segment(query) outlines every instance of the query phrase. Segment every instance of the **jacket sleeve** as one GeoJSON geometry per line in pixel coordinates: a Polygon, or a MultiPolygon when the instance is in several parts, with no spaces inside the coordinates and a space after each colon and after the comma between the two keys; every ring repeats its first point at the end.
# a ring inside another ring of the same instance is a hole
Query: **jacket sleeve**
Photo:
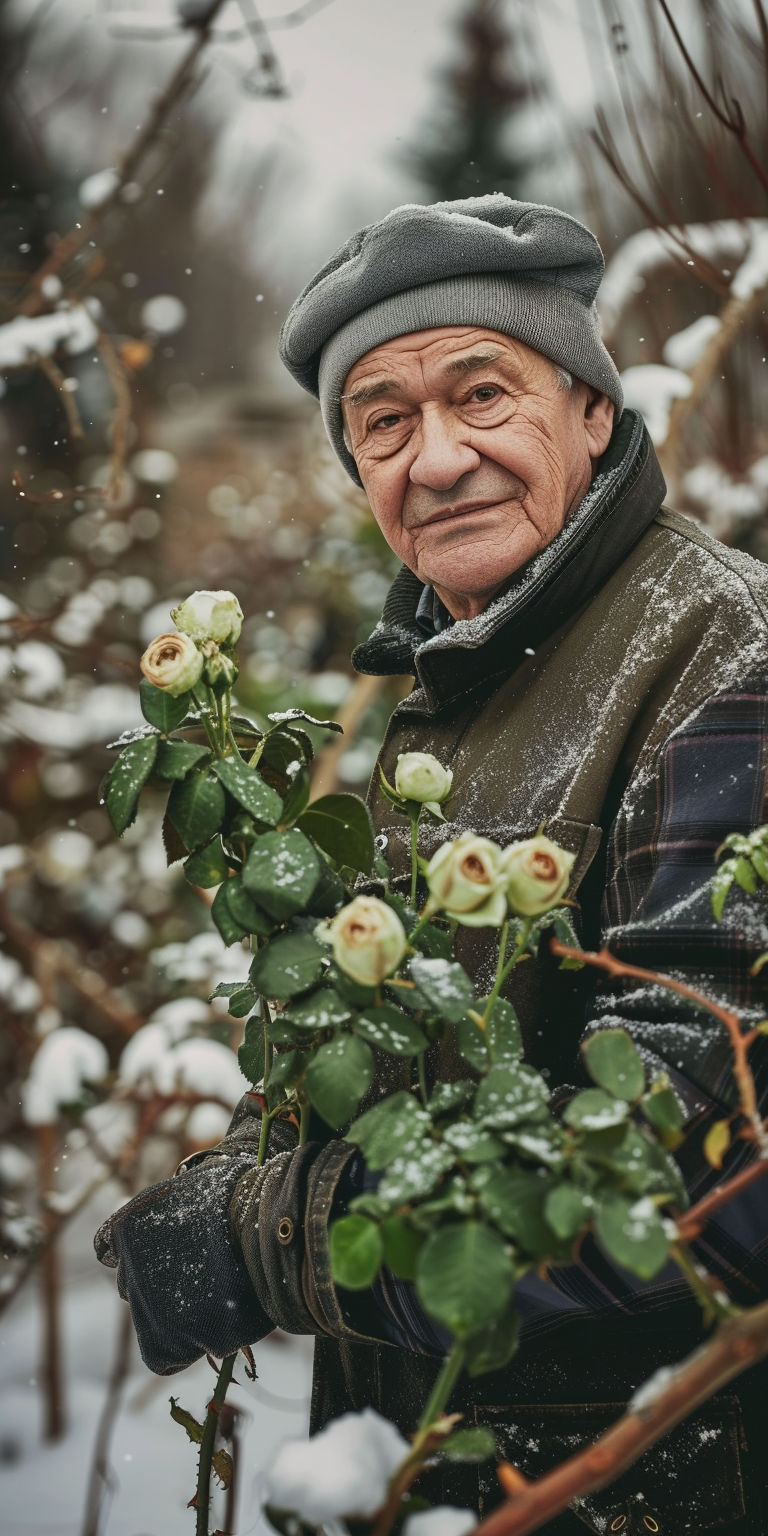
{"type": "MultiPolygon", "coordinates": [[[[720,922],[714,920],[711,901],[716,849],[730,832],[748,832],[768,819],[768,680],[755,678],[742,689],[714,694],[662,746],[655,776],[627,794],[612,829],[603,915],[603,940],[616,957],[643,968],[670,975],[737,1012],[745,1029],[765,1018],[765,975],[754,978],[750,970],[757,956],[768,947],[768,893],[764,886],[752,897],[732,887],[720,922]]],[[[587,1030],[620,1026],[629,1030],[651,1076],[666,1071],[686,1115],[686,1138],[677,1155],[692,1202],[699,1199],[722,1178],[730,1177],[755,1157],[751,1144],[737,1140],[719,1173],[703,1157],[703,1139],[713,1121],[727,1117],[738,1104],[728,1034],[712,1015],[657,985],[632,980],[600,986],[587,1030]]],[[[698,1248],[704,1264],[720,1275],[737,1300],[753,1301],[768,1293],[768,1265],[759,1255],[768,1216],[768,1180],[756,1184],[709,1223],[698,1248]]],[[[626,1296],[626,1286],[589,1244],[584,1258],[609,1297],[626,1296]]],[[[768,1111],[768,1039],[759,1039],[750,1053],[763,1115],[768,1111]]]]}

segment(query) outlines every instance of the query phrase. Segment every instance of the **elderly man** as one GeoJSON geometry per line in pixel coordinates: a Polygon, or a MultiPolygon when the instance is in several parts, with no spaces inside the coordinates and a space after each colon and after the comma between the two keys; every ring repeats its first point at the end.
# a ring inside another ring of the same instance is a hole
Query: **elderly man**
{"type": "MultiPolygon", "coordinates": [[[[582,936],[646,967],[675,971],[750,1014],[752,960],[767,943],[761,922],[732,899],[719,926],[709,904],[714,851],[728,831],[750,829],[764,817],[768,755],[768,578],[760,565],[713,542],[691,522],[663,508],[664,483],[642,419],[623,408],[620,378],[601,340],[594,302],[604,263],[595,237],[566,213],[496,195],[430,207],[406,206],[352,237],[299,296],[282,330],[281,356],[299,382],[319,396],[330,440],[403,564],[372,637],[354,652],[358,671],[414,674],[415,688],[393,713],[380,760],[391,780],[399,752],[426,749],[454,770],[449,823],[435,839],[470,828],[506,844],[540,826],[573,854],[582,936]]],[[[278,1152],[265,1171],[254,1172],[254,1111],[244,1105],[224,1142],[193,1171],[140,1197],[103,1228],[97,1243],[133,1308],[144,1356],[155,1370],[172,1373],[208,1349],[221,1355],[279,1325],[317,1334],[313,1420],[316,1427],[347,1409],[372,1404],[408,1430],[435,1374],[444,1343],[403,1282],[379,1283],[371,1298],[335,1291],[328,1275],[327,1225],[366,1179],[360,1156],[295,1152],[291,1127],[278,1125],[278,1152]],[[287,1212],[306,1242],[281,1248],[279,1228],[287,1212]],[[259,1240],[253,1238],[253,1191],[259,1183],[259,1240]]],[[[459,1384],[451,1406],[494,1427],[502,1454],[534,1477],[600,1432],[652,1370],[675,1360],[701,1336],[700,1315],[675,1269],[644,1285],[616,1269],[588,1238],[576,1263],[518,1287],[524,1323],[520,1352],[506,1370],[459,1384]]],[[[557,1105],[572,1091],[583,1030],[619,1022],[629,1029],[650,1069],[667,1071],[691,1126],[679,1159],[694,1196],[716,1177],[701,1153],[704,1134],[734,1103],[727,1044],[708,1020],[651,987],[597,991],[586,973],[562,973],[546,956],[514,972],[512,989],[530,1061],[550,1076],[557,1105]]],[[[763,1533],[768,1526],[768,1483],[759,1445],[764,1377],[755,1371],[684,1424],[618,1483],[547,1526],[554,1536],[578,1531],[763,1533]]],[[[707,1227],[700,1252],[738,1302],[766,1293],[764,1200],[758,1185],[707,1227]]],[[[429,1474],[424,1488],[439,1500],[488,1509],[500,1497],[492,1469],[446,1465],[429,1474]]],[[[407,848],[375,781],[370,796],[380,845],[397,879],[407,875],[407,848]]],[[[484,986],[491,948],[487,932],[462,930],[463,961],[484,986]]],[[[431,1065],[443,1078],[463,1069],[446,1058],[431,1065]]],[[[750,1154],[745,1146],[731,1156],[730,1173],[750,1154]]]]}

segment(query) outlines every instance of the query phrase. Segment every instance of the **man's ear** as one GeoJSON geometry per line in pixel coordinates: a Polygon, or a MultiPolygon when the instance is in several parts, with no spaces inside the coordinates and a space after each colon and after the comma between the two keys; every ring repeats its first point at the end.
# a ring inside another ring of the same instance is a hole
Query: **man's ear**
{"type": "Polygon", "coordinates": [[[584,412],[584,427],[589,456],[595,462],[606,450],[612,434],[615,411],[615,406],[608,396],[589,387],[584,412]]]}

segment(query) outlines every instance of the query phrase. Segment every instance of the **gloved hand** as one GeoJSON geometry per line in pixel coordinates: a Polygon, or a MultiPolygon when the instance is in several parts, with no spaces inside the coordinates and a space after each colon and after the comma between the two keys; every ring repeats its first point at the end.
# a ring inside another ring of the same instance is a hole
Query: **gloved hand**
{"type": "MultiPolygon", "coordinates": [[[[154,1373],[168,1375],[184,1369],[208,1351],[219,1358],[270,1333],[275,1324],[257,1298],[230,1221],[230,1205],[237,1182],[256,1165],[260,1117],[247,1095],[234,1117],[226,1138],[210,1152],[200,1154],[174,1177],[151,1186],[110,1216],[93,1239],[98,1259],[116,1270],[119,1293],[130,1305],[143,1360],[154,1373]]],[[[272,1124],[270,1155],[290,1150],[297,1142],[295,1127],[279,1121],[272,1124]]]]}

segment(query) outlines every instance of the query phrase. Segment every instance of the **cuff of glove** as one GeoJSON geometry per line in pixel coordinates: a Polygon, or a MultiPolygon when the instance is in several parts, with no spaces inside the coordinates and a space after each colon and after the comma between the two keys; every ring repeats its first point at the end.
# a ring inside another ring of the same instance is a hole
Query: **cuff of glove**
{"type": "Polygon", "coordinates": [[[289,1153],[281,1153],[266,1166],[247,1172],[236,1185],[229,1214],[260,1304],[286,1333],[321,1334],[370,1342],[388,1342],[384,1333],[362,1331],[351,1324],[332,1279],[329,1238],[329,1223],[340,1180],[350,1159],[357,1155],[356,1147],[336,1140],[323,1147],[311,1142],[289,1153]]]}

